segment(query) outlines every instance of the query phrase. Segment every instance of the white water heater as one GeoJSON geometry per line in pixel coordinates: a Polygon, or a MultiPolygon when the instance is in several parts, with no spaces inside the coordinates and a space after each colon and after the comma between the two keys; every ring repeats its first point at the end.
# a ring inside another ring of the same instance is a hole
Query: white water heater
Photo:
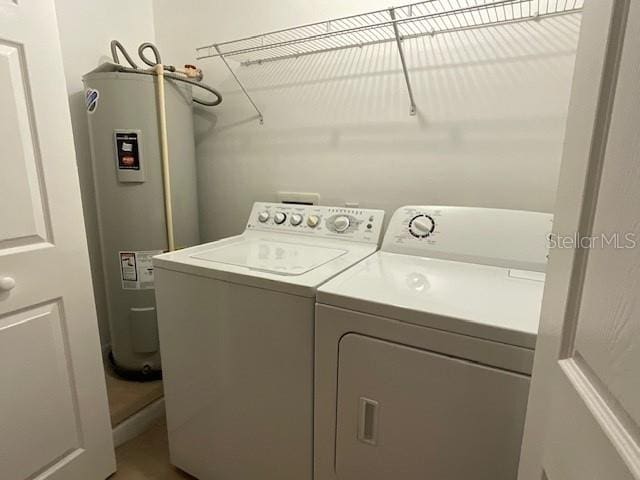
{"type": "MultiPolygon", "coordinates": [[[[150,257],[168,250],[158,112],[155,86],[156,76],[122,72],[106,64],[84,76],[100,239],[105,278],[113,364],[117,372],[125,376],[141,379],[158,377],[161,369],[156,316],[153,269],[150,257]]],[[[195,153],[191,85],[165,79],[165,99],[169,154],[174,236],[176,249],[199,244],[199,235],[195,153]]]]}

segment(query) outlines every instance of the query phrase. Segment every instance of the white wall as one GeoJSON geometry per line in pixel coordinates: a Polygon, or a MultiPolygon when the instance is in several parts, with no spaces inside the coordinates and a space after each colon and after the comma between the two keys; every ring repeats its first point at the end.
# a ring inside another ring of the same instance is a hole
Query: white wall
{"type": "MultiPolygon", "coordinates": [[[[214,239],[241,231],[253,200],[274,200],[278,190],[319,192],[323,204],[339,204],[348,201],[391,211],[402,204],[444,204],[471,205],[551,211],[553,207],[580,16],[574,15],[532,22],[441,35],[407,42],[406,49],[420,115],[409,117],[406,92],[395,47],[392,43],[236,69],[265,115],[263,127],[252,118],[256,115],[218,59],[201,60],[208,82],[220,88],[226,98],[220,108],[197,110],[197,136],[203,240],[214,239]]],[[[388,6],[389,0],[264,1],[246,0],[201,2],[197,0],[154,0],[156,36],[166,62],[181,63],[193,60],[196,46],[275,29],[388,6]]]]}
{"type": "Polygon", "coordinates": [[[153,18],[152,0],[111,0],[107,1],[95,0],[55,0],[72,121],[76,152],[82,191],[82,198],[88,239],[102,346],[108,344],[109,336],[101,257],[99,247],[87,122],[85,110],[82,80],[83,75],[110,58],[109,42],[113,39],[118,39],[130,50],[136,51],[139,44],[145,41],[155,41],[153,18]]]}
{"type": "MultiPolygon", "coordinates": [[[[406,91],[394,44],[386,44],[237,69],[265,114],[265,125],[257,125],[252,109],[218,59],[198,62],[205,69],[206,81],[219,88],[226,97],[221,108],[197,110],[197,148],[203,241],[241,232],[253,200],[275,200],[277,190],[318,192],[324,204],[358,203],[391,211],[402,204],[419,203],[474,205],[552,211],[580,16],[574,15],[533,22],[440,35],[407,42],[406,49],[420,115],[409,117],[406,91]]],[[[385,0],[262,1],[252,0],[135,0],[56,0],[93,272],[97,306],[103,344],[109,341],[83,94],[81,76],[110,57],[109,41],[118,38],[134,53],[139,43],[156,39],[166,64],[195,62],[194,47],[269,30],[404,3],[385,0]]]]}

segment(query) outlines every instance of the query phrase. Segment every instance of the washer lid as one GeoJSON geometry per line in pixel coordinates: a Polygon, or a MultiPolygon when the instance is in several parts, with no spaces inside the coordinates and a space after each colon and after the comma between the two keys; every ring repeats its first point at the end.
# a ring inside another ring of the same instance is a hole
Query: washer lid
{"type": "Polygon", "coordinates": [[[308,245],[297,243],[257,238],[242,242],[229,244],[196,253],[190,256],[192,258],[248,268],[252,270],[291,276],[302,275],[347,253],[345,249],[332,248],[308,245]]]}
{"type": "Polygon", "coordinates": [[[320,287],[317,294],[318,302],[447,331],[531,349],[535,347],[545,277],[543,273],[429,258],[383,252],[378,252],[320,287]]]}

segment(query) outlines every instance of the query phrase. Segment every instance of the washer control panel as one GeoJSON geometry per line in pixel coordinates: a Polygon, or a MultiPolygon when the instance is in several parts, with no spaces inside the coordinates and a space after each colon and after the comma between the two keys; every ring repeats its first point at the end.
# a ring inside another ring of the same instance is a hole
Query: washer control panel
{"type": "Polygon", "coordinates": [[[258,230],[318,236],[328,238],[338,238],[353,241],[378,244],[380,240],[383,225],[384,211],[369,209],[321,206],[256,202],[253,207],[247,226],[247,230],[258,230]]]}
{"type": "Polygon", "coordinates": [[[552,214],[536,212],[471,207],[433,206],[406,206],[397,210],[392,217],[383,240],[382,251],[482,264],[541,271],[545,270],[547,255],[547,238],[552,229],[552,214]]]}

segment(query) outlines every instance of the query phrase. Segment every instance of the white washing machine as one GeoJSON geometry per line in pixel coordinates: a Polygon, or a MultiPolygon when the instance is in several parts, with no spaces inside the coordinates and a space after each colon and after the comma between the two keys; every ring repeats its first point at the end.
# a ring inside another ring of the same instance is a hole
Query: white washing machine
{"type": "Polygon", "coordinates": [[[544,282],[548,235],[553,217],[542,213],[490,209],[432,206],[409,206],[397,210],[391,220],[380,251],[320,287],[317,295],[315,353],[315,480],[404,480],[427,479],[450,480],[516,480],[518,463],[544,282]]]}
{"type": "Polygon", "coordinates": [[[313,349],[315,293],[318,286],[376,251],[378,247],[384,212],[375,210],[255,203],[244,233],[238,236],[154,257],[157,304],[171,462],[202,480],[303,480],[312,478],[313,449],[313,349]]]}

